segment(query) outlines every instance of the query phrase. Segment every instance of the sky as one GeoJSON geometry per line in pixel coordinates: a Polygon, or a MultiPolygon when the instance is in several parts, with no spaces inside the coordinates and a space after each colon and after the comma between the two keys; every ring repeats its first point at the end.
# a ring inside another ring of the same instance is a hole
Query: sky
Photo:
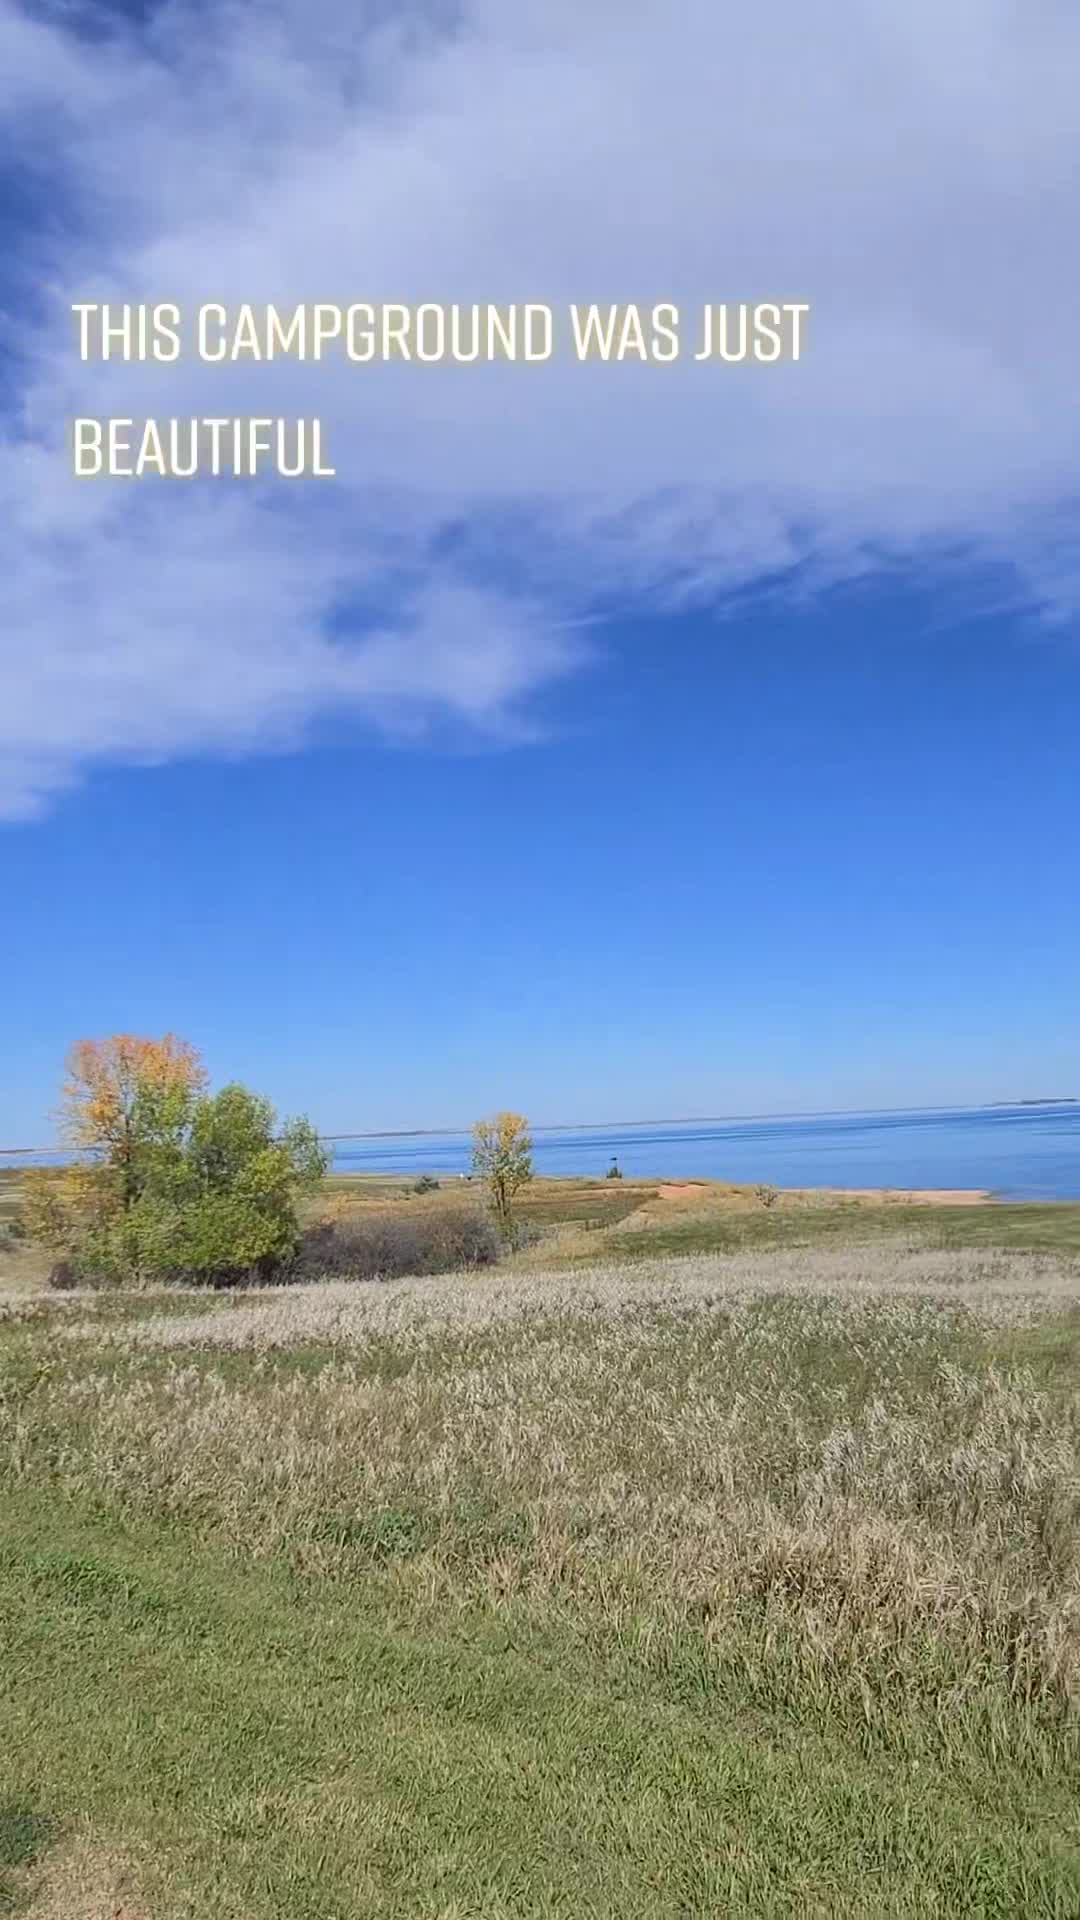
{"type": "Polygon", "coordinates": [[[0,0],[0,592],[0,974],[5,1020],[0,1146],[47,1140],[66,1047],[80,1035],[175,1030],[202,1047],[215,1080],[243,1078],[328,1130],[458,1124],[506,1103],[542,1122],[971,1101],[1080,1092],[1076,988],[1080,561],[1076,75],[1080,17],[1066,4],[837,0],[824,21],[790,0],[750,13],[703,0],[331,5],[330,0],[31,6],[0,0]],[[810,301],[805,357],[779,369],[551,363],[527,368],[82,364],[74,351],[73,300],[646,302],[810,301]],[[74,481],[65,438],[73,414],[320,414],[339,474],[334,483],[74,481]]]}

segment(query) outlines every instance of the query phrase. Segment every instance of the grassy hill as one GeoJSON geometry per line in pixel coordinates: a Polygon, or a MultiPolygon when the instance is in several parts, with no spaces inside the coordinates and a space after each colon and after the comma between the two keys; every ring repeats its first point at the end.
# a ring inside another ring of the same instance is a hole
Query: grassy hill
{"type": "MultiPolygon", "coordinates": [[[[646,1920],[691,1915],[1058,1917],[1080,1912],[1080,1627],[1080,1208],[975,1207],[665,1188],[655,1183],[538,1182],[525,1211],[540,1237],[497,1270],[464,1277],[207,1294],[51,1295],[0,1255],[0,1729],[0,1909],[38,1920],[435,1920],[564,1915],[646,1920]]],[[[333,1181],[321,1205],[430,1209],[446,1197],[333,1181]]]]}

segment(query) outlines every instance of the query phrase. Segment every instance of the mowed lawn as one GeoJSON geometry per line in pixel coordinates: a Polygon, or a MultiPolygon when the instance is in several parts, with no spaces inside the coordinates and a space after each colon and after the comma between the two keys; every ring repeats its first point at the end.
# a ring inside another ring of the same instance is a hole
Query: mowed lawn
{"type": "Polygon", "coordinates": [[[655,1238],[620,1252],[621,1220],[598,1231],[596,1263],[381,1284],[312,1286],[237,1296],[0,1294],[0,1908],[45,1920],[347,1920],[367,1916],[973,1915],[1080,1915],[1080,1270],[1062,1209],[1025,1210],[1033,1248],[945,1245],[937,1218],[851,1221],[823,1208],[806,1245],[746,1214],[771,1246],[674,1253],[655,1238]]]}

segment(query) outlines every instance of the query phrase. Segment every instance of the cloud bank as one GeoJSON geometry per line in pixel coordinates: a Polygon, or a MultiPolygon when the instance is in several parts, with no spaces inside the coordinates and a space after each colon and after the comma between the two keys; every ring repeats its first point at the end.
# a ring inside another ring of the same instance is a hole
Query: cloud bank
{"type": "Polygon", "coordinates": [[[790,0],[750,13],[702,1],[465,0],[458,6],[168,0],[139,23],[99,6],[34,13],[0,0],[0,98],[4,146],[25,197],[7,245],[4,301],[9,360],[0,416],[0,566],[7,590],[0,689],[0,816],[29,816],[103,760],[137,762],[293,745],[320,715],[348,710],[413,734],[441,721],[494,731],[525,728],[537,693],[588,660],[596,608],[727,604],[734,593],[782,580],[798,591],[946,551],[1009,570],[1019,601],[1070,617],[1080,602],[1075,520],[1080,262],[1072,241],[1080,148],[1073,79],[1080,66],[1080,14],[1062,4],[1029,9],[997,0],[840,0],[821,16],[790,0]],[[68,307],[76,299],[272,301],[672,300],[691,312],[707,301],[774,298],[813,302],[808,355],[785,369],[545,365],[538,368],[80,365],[68,307]],[[340,482],[300,488],[70,480],[63,424],[72,414],[281,412],[324,418],[340,482]]]}

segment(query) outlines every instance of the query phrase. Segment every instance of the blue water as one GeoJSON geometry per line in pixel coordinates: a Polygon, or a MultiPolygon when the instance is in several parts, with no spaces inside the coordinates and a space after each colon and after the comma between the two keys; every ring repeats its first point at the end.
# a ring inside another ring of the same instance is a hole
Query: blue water
{"type": "MultiPolygon", "coordinates": [[[[1080,1103],[1050,1105],[734,1118],[670,1124],[643,1124],[533,1130],[535,1167],[537,1174],[603,1176],[615,1156],[625,1176],[725,1180],[782,1186],[988,1189],[1009,1200],[1080,1199],[1080,1103]]],[[[335,1170],[450,1175],[469,1170],[470,1146],[467,1134],[381,1135],[338,1144],[334,1158],[335,1170]]]]}

